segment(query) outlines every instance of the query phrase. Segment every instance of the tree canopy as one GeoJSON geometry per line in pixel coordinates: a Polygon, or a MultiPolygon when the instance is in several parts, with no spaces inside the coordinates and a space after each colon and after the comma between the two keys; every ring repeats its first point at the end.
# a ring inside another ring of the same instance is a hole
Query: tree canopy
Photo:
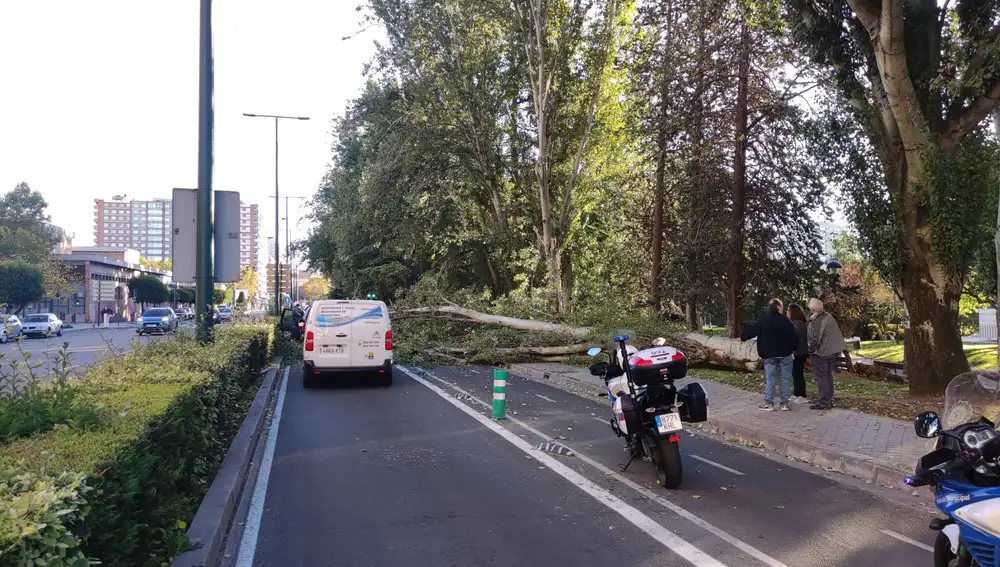
{"type": "Polygon", "coordinates": [[[130,279],[127,283],[130,295],[134,301],[139,302],[145,308],[145,304],[157,304],[169,301],[170,297],[170,291],[160,278],[150,275],[141,275],[130,279]]]}
{"type": "Polygon", "coordinates": [[[9,260],[0,262],[0,304],[6,304],[16,313],[20,313],[26,305],[44,298],[44,278],[42,273],[37,267],[19,260],[9,260]]]}
{"type": "MultiPolygon", "coordinates": [[[[933,391],[966,366],[956,320],[961,293],[995,284],[996,256],[989,254],[998,170],[998,143],[982,124],[1000,99],[1000,8],[996,2],[904,0],[584,0],[449,0],[370,0],[366,6],[370,21],[388,32],[367,69],[367,85],[334,121],[333,161],[313,200],[314,228],[303,246],[307,257],[346,296],[396,297],[422,279],[430,287],[561,319],[595,317],[600,311],[643,308],[685,319],[692,329],[724,315],[729,335],[738,336],[745,315],[758,313],[769,296],[801,301],[824,291],[818,221],[832,216],[831,201],[839,201],[856,229],[859,260],[849,272],[859,288],[876,290],[881,301],[896,295],[905,303],[905,316],[885,316],[909,323],[906,351],[915,391],[933,391]]],[[[871,312],[874,304],[867,298],[855,311],[871,312]]]]}

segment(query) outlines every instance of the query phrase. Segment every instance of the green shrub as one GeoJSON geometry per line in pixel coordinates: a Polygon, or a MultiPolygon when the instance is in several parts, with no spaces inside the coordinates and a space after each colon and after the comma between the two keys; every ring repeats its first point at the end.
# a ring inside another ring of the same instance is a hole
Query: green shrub
{"type": "Polygon", "coordinates": [[[80,539],[71,531],[85,515],[86,505],[85,497],[92,489],[84,483],[85,474],[64,472],[54,477],[26,470],[19,465],[0,470],[0,502],[4,503],[6,510],[4,521],[0,523],[0,556],[5,564],[16,565],[83,566],[91,564],[79,549],[80,539]]]}
{"type": "Polygon", "coordinates": [[[39,375],[42,363],[33,361],[30,352],[22,351],[18,342],[18,354],[8,360],[0,353],[0,436],[0,444],[59,426],[81,429],[95,426],[101,418],[100,407],[79,395],[83,389],[73,379],[68,351],[68,343],[64,343],[54,358],[55,366],[50,380],[44,382],[39,375]]]}
{"type": "MultiPolygon", "coordinates": [[[[107,418],[89,429],[57,428],[12,442],[0,452],[0,465],[21,467],[23,471],[74,471],[86,477],[84,486],[93,489],[79,515],[74,517],[70,531],[80,544],[67,547],[67,553],[78,551],[109,566],[160,566],[185,549],[184,527],[194,514],[246,412],[256,388],[259,373],[271,356],[273,329],[267,325],[220,327],[212,345],[204,346],[187,337],[155,342],[124,355],[112,358],[86,372],[81,398],[98,406],[107,418]]],[[[50,544],[62,549],[53,539],[23,540],[18,544],[34,553],[51,553],[50,544]]],[[[7,553],[0,555],[0,566],[31,565],[7,553]]],[[[0,515],[0,533],[11,533],[10,519],[0,515]]],[[[69,560],[55,560],[48,565],[75,565],[69,560]]],[[[9,497],[0,495],[0,506],[10,506],[9,497]]]]}

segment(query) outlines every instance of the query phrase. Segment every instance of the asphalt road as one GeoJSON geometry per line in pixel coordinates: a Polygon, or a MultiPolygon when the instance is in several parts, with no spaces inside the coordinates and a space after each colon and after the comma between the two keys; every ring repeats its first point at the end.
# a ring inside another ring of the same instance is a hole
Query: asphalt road
{"type": "Polygon", "coordinates": [[[31,353],[30,358],[33,364],[43,359],[46,368],[57,366],[58,354],[64,343],[69,343],[67,351],[70,357],[70,366],[77,372],[102,360],[107,352],[130,352],[134,339],[144,344],[152,340],[160,340],[161,336],[149,336],[137,337],[134,326],[123,326],[119,328],[114,326],[109,329],[97,329],[87,328],[82,330],[66,331],[62,337],[40,338],[23,338],[18,345],[16,341],[9,341],[5,344],[0,345],[0,364],[6,367],[10,360],[19,361],[24,359],[26,353],[31,353]]]}
{"type": "Polygon", "coordinates": [[[681,437],[685,476],[682,489],[669,491],[657,486],[649,463],[635,462],[625,474],[616,472],[624,459],[623,444],[605,423],[611,412],[603,405],[541,384],[511,377],[506,386],[511,420],[491,422],[484,404],[491,397],[490,369],[442,368],[412,378],[397,367],[392,388],[353,385],[303,390],[300,370],[294,368],[280,398],[272,455],[261,459],[270,479],[253,489],[262,506],[250,508],[261,521],[245,535],[239,566],[309,566],[585,565],[801,567],[908,567],[931,564],[932,554],[920,545],[932,544],[929,510],[833,480],[817,469],[763,455],[759,451],[689,434],[681,437]],[[579,453],[575,456],[555,456],[533,448],[552,436],[579,453]]]}

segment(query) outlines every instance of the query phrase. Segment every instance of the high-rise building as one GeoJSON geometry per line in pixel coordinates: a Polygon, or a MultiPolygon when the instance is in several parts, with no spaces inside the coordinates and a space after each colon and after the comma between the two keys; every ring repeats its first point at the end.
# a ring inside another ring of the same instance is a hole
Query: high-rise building
{"type": "Polygon", "coordinates": [[[95,199],[95,239],[97,247],[128,248],[137,249],[144,258],[155,260],[163,260],[171,257],[171,199],[135,200],[125,201],[126,196],[118,195],[109,200],[95,199]]]}
{"type": "MultiPolygon", "coordinates": [[[[142,257],[153,260],[171,259],[172,251],[171,223],[172,203],[170,199],[136,200],[125,201],[125,196],[115,196],[111,200],[95,199],[95,238],[97,247],[126,248],[137,249],[142,257]]],[[[241,204],[241,244],[241,266],[257,267],[260,254],[258,205],[241,204]]]]}
{"type": "Polygon", "coordinates": [[[258,205],[254,204],[245,204],[241,203],[240,218],[240,232],[241,266],[249,266],[256,270],[258,269],[260,254],[260,222],[258,209],[258,205]]]}

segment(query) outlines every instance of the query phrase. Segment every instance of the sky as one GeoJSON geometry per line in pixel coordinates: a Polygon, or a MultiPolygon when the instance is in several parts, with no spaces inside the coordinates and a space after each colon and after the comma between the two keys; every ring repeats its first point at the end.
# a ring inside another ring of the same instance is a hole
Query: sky
{"type": "MultiPolygon", "coordinates": [[[[0,194],[24,180],[47,199],[53,223],[75,234],[74,246],[94,243],[94,199],[126,194],[128,199],[170,198],[172,188],[196,188],[198,158],[199,0],[29,0],[4,0],[0,6],[0,136],[0,194]]],[[[213,9],[215,88],[214,189],[240,191],[242,201],[260,205],[263,249],[274,230],[274,120],[243,117],[243,113],[309,116],[310,121],[283,121],[280,125],[279,187],[282,195],[312,197],[331,160],[331,121],[364,86],[363,65],[372,57],[379,32],[376,28],[342,41],[360,29],[362,12],[356,11],[359,0],[214,0],[213,9]]],[[[293,239],[305,236],[305,199],[290,199],[293,239]]],[[[284,221],[280,239],[284,247],[284,221]]]]}

